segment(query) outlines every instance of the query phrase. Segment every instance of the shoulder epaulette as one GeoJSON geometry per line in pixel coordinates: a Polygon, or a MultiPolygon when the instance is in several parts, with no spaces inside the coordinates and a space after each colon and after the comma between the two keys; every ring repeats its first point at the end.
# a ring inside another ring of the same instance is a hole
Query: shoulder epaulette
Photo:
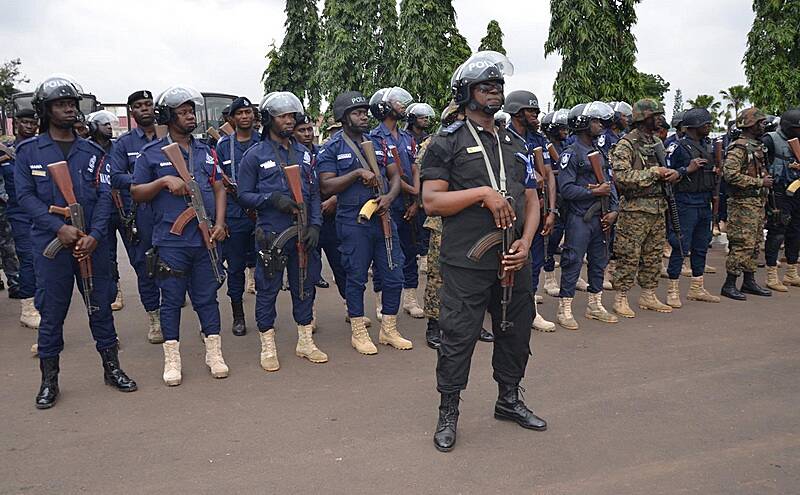
{"type": "Polygon", "coordinates": [[[105,154],[105,150],[99,145],[93,141],[91,141],[86,139],[82,139],[81,142],[86,144],[95,149],[94,150],[94,151],[98,151],[102,154],[105,154]]]}
{"type": "Polygon", "coordinates": [[[460,120],[458,120],[452,124],[447,127],[442,129],[439,134],[445,135],[449,135],[454,133],[464,125],[464,121],[460,120]]]}
{"type": "Polygon", "coordinates": [[[21,148],[29,143],[37,141],[38,137],[39,136],[33,136],[22,141],[15,145],[14,148],[15,151],[19,151],[21,148]]]}
{"type": "Polygon", "coordinates": [[[164,138],[160,139],[155,139],[144,145],[141,150],[140,153],[142,153],[150,148],[162,143],[164,139],[164,138]]]}

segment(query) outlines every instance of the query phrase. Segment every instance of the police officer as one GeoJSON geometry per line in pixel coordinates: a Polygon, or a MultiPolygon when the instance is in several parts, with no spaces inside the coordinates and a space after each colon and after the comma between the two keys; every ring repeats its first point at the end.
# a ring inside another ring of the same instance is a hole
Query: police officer
{"type": "Polygon", "coordinates": [[[684,131],[684,120],[686,112],[680,111],[674,114],[671,121],[671,125],[675,128],[675,133],[672,134],[663,142],[669,156],[677,147],[677,141],[683,138],[685,134],[684,131]]]}
{"type": "Polygon", "coordinates": [[[604,121],[604,132],[600,136],[596,137],[596,144],[607,160],[611,149],[619,140],[624,134],[629,122],[632,111],[631,106],[626,102],[622,101],[620,102],[613,102],[609,105],[613,111],[612,117],[604,121]]]}
{"type": "MultiPolygon", "coordinates": [[[[143,147],[154,140],[156,136],[153,96],[149,90],[138,90],[129,95],[127,103],[130,114],[136,123],[136,127],[121,135],[115,142],[107,158],[111,176],[112,194],[117,194],[122,205],[122,213],[125,217],[123,222],[119,210],[111,219],[112,225],[115,218],[121,221],[118,225],[129,260],[136,274],[139,297],[148,317],[148,329],[147,338],[150,343],[159,344],[164,342],[160,321],[160,310],[161,298],[160,291],[154,279],[148,276],[146,266],[146,253],[152,246],[152,238],[154,213],[149,203],[136,203],[132,201],[130,191],[133,179],[135,163],[143,147]]],[[[116,247],[116,230],[108,238],[116,247]]],[[[118,288],[117,295],[121,303],[122,291],[118,288]]]]}
{"type": "Polygon", "coordinates": [[[87,115],[87,125],[89,129],[89,139],[94,142],[103,149],[105,153],[110,153],[113,143],[113,127],[119,125],[119,120],[117,116],[106,110],[101,110],[87,115]]]}
{"type": "Polygon", "coordinates": [[[24,108],[14,112],[13,125],[15,138],[10,155],[1,154],[0,170],[2,174],[6,193],[9,197],[6,201],[6,217],[11,228],[15,252],[19,265],[18,290],[13,294],[13,288],[9,286],[9,296],[13,295],[19,299],[21,304],[20,321],[21,325],[29,328],[38,329],[41,317],[38,309],[41,303],[42,290],[37,290],[30,233],[31,227],[31,218],[29,214],[19,203],[14,180],[15,158],[14,149],[22,142],[35,136],[38,128],[38,120],[34,108],[24,108]]]}
{"type": "Polygon", "coordinates": [[[428,130],[435,115],[433,108],[428,103],[412,103],[407,110],[407,123],[404,130],[410,134],[417,146],[417,150],[420,145],[429,138],[428,130]]]}
{"type": "Polygon", "coordinates": [[[182,376],[179,338],[181,308],[185,301],[187,289],[194,309],[198,316],[205,345],[205,360],[214,378],[226,378],[229,371],[221,352],[220,317],[216,294],[224,279],[224,272],[217,260],[217,244],[225,238],[225,217],[226,195],[221,172],[211,151],[203,142],[194,138],[192,134],[196,127],[196,109],[204,104],[203,96],[196,90],[188,86],[171,86],[155,100],[156,123],[169,126],[167,136],[148,143],[141,151],[134,166],[131,194],[136,203],[150,203],[154,213],[152,241],[154,248],[150,250],[148,264],[161,292],[161,328],[163,333],[164,367],[163,380],[169,386],[179,386],[182,376]],[[171,232],[176,221],[187,208],[189,188],[161,148],[177,142],[189,173],[197,184],[209,223],[214,219],[214,223],[209,232],[212,249],[207,249],[197,218],[192,218],[179,235],[171,232]]]}
{"type": "Polygon", "coordinates": [[[257,211],[257,227],[265,236],[257,235],[258,250],[271,253],[270,261],[265,260],[256,266],[256,318],[261,340],[260,364],[265,371],[276,371],[280,368],[274,339],[277,295],[283,283],[284,266],[287,272],[292,301],[292,314],[297,325],[298,339],[295,354],[314,363],[326,363],[328,356],[316,347],[312,335],[313,308],[315,297],[314,275],[319,273],[319,258],[317,249],[322,221],[317,178],[313,176],[311,155],[307,148],[292,138],[294,127],[304,114],[303,105],[294,94],[287,92],[274,92],[265,97],[260,106],[263,126],[262,141],[247,151],[242,161],[239,180],[239,196],[242,205],[257,211]],[[292,194],[284,170],[288,165],[299,165],[301,169],[301,184],[307,225],[304,237],[291,239],[282,247],[273,245],[285,230],[293,226],[299,206],[292,194]],[[300,273],[300,254],[297,242],[304,244],[308,264],[305,275],[300,273]]]}
{"type": "MultiPolygon", "coordinates": [[[[392,157],[392,150],[396,149],[400,159],[401,185],[401,193],[394,201],[391,208],[392,219],[397,226],[399,239],[405,262],[403,268],[404,281],[403,286],[403,310],[414,318],[424,318],[424,311],[419,305],[416,294],[419,279],[417,257],[421,253],[420,242],[421,230],[416,217],[419,209],[417,198],[419,194],[419,170],[415,162],[416,145],[411,134],[399,128],[398,123],[406,118],[406,107],[411,103],[412,97],[407,91],[399,87],[379,89],[370,99],[370,113],[381,123],[370,132],[370,139],[376,142],[376,150],[380,149],[383,153],[383,167],[387,166],[392,157]]],[[[382,281],[380,271],[373,279],[373,284],[378,300],[381,301],[382,281]]]]}
{"type": "MultiPolygon", "coordinates": [[[[510,92],[507,96],[504,105],[504,109],[510,116],[510,120],[506,128],[508,132],[521,141],[525,149],[525,159],[528,167],[533,165],[533,150],[539,146],[542,150],[545,168],[545,177],[540,177],[533,167],[527,171],[529,177],[535,177],[539,191],[546,187],[549,193],[548,199],[550,204],[545,205],[542,200],[544,196],[539,197],[542,208],[543,228],[535,233],[531,249],[532,292],[535,296],[539,281],[539,275],[545,262],[545,237],[551,234],[556,221],[558,211],[556,207],[556,185],[555,174],[551,173],[552,169],[549,156],[546,152],[548,141],[539,131],[539,118],[540,111],[538,99],[533,92],[522,90],[510,92]]],[[[535,317],[533,321],[533,328],[539,331],[550,332],[555,330],[555,324],[544,319],[539,313],[534,303],[535,317]]]]}
{"type": "Polygon", "coordinates": [[[240,165],[245,152],[261,140],[253,130],[254,113],[250,101],[244,97],[238,97],[230,104],[230,115],[234,125],[235,133],[221,138],[216,147],[217,157],[223,172],[231,183],[227,196],[226,213],[226,224],[228,228],[228,238],[222,243],[222,255],[227,267],[227,294],[231,302],[233,320],[232,333],[238,337],[247,334],[243,304],[243,296],[245,288],[245,268],[255,266],[255,246],[254,233],[255,223],[248,212],[240,205],[235,188],[238,183],[240,165]]]}
{"type": "Polygon", "coordinates": [[[505,129],[494,127],[493,116],[503,104],[504,76],[513,73],[513,67],[504,56],[496,52],[484,51],[475,54],[457,69],[451,80],[455,102],[466,110],[466,120],[455,122],[432,138],[422,161],[423,200],[427,214],[443,216],[442,245],[440,263],[443,281],[440,293],[442,303],[439,323],[442,331],[437,366],[437,388],[441,395],[434,445],[439,451],[449,451],[455,446],[460,393],[467,385],[471,359],[487,308],[492,316],[495,339],[492,364],[499,391],[495,409],[495,418],[514,421],[527,429],[545,430],[546,422],[532,413],[520,398],[518,391],[528,361],[533,313],[530,265],[529,261],[530,247],[539,225],[539,205],[534,183],[528,189],[524,146],[505,129]],[[476,242],[489,232],[513,228],[515,240],[504,254],[496,244],[476,262],[466,256],[476,242]],[[501,305],[503,294],[498,277],[499,269],[516,272],[508,300],[501,305]]]}
{"type": "Polygon", "coordinates": [[[117,352],[118,342],[110,306],[109,260],[106,230],[111,209],[110,178],[101,169],[102,149],[76,135],[72,129],[79,112],[80,93],[70,80],[55,75],[44,80],[34,92],[33,102],[41,119],[42,134],[19,143],[15,165],[15,183],[18,202],[32,217],[31,240],[37,282],[43,290],[38,345],[42,383],[35,402],[37,409],[52,408],[58,397],[59,355],[63,348],[63,324],[68,311],[75,281],[83,281],[79,261],[90,260],[93,272],[89,283],[79,283],[77,287],[88,303],[89,325],[103,363],[105,383],[125,392],[135,391],[137,386],[120,367],[117,352]],[[66,223],[65,217],[49,212],[51,205],[67,207],[64,195],[51,178],[48,165],[66,160],[76,200],[83,208],[86,232],[66,223]],[[55,237],[65,246],[51,260],[42,253],[55,237]]]}
{"type": "Polygon", "coordinates": [[[762,139],[767,149],[767,158],[770,174],[775,180],[774,186],[775,212],[767,217],[767,236],[765,244],[765,253],[767,272],[767,288],[781,292],[788,292],[787,286],[800,286],[800,277],[797,266],[798,254],[800,250],[800,196],[796,191],[787,193],[787,189],[792,183],[800,178],[800,165],[789,146],[788,139],[800,138],[800,109],[790,109],[780,116],[779,130],[765,134],[762,139]],[[788,265],[782,283],[778,276],[777,261],[780,246],[783,242],[788,265]]]}
{"type": "Polygon", "coordinates": [[[642,292],[638,302],[640,308],[667,313],[672,311],[671,307],[659,301],[655,293],[658,283],[661,255],[666,235],[665,213],[667,205],[660,181],[676,182],[680,177],[677,171],[667,168],[656,157],[656,145],[663,145],[655,135],[657,129],[664,120],[662,105],[650,99],[641,99],[634,104],[632,118],[634,129],[621,138],[611,151],[610,159],[618,191],[623,197],[620,203],[619,214],[613,251],[617,261],[612,284],[617,291],[613,309],[619,315],[631,319],[636,315],[629,307],[627,296],[636,276],[642,292]]]}
{"type": "Polygon", "coordinates": [[[683,259],[682,253],[690,257],[692,281],[686,298],[690,300],[716,303],[720,301],[719,297],[712,295],[705,289],[703,277],[707,252],[712,235],[712,198],[717,188],[718,179],[714,169],[713,144],[708,138],[714,118],[705,108],[691,108],[682,116],[680,126],[685,130],[685,134],[675,142],[669,155],[669,166],[679,172],[681,179],[674,187],[682,236],[680,240],[671,228],[667,235],[672,248],[668,266],[669,284],[667,294],[667,304],[674,308],[681,308],[679,280],[681,274],[683,259]]]}
{"type": "Polygon", "coordinates": [[[591,103],[577,105],[570,110],[568,121],[570,129],[576,137],[576,141],[564,151],[560,159],[559,188],[565,204],[565,240],[561,258],[561,278],[559,307],[556,321],[563,327],[570,330],[576,330],[580,327],[572,315],[572,303],[584,256],[588,258],[588,304],[584,317],[608,323],[618,323],[618,318],[606,310],[602,303],[603,276],[608,260],[609,243],[605,240],[617,218],[618,200],[615,188],[608,173],[604,157],[594,140],[604,135],[604,122],[613,116],[613,108],[602,102],[596,101],[591,103]],[[602,182],[598,181],[589,159],[590,153],[595,153],[601,161],[602,182]],[[602,204],[603,198],[608,198],[606,206],[602,204]]]}
{"type": "Polygon", "coordinates": [[[760,287],[755,280],[756,262],[754,258],[763,235],[764,215],[764,207],[774,180],[767,170],[766,157],[763,144],[759,139],[763,136],[766,117],[758,108],[752,107],[741,111],[737,118],[736,126],[741,130],[741,136],[729,145],[723,169],[723,174],[728,188],[728,215],[727,234],[729,243],[726,261],[727,276],[721,291],[722,296],[737,300],[746,300],[745,293],[761,296],[771,296],[771,290],[760,287]],[[740,290],[736,286],[736,281],[740,273],[744,273],[744,280],[740,290]]]}
{"type": "MultiPolygon", "coordinates": [[[[412,342],[402,337],[397,327],[397,316],[404,279],[402,270],[404,259],[394,221],[389,221],[392,231],[391,242],[384,237],[381,215],[387,214],[400,192],[401,180],[398,164],[386,155],[379,137],[372,139],[367,135],[369,119],[368,110],[370,106],[368,100],[359,91],[348,91],[336,96],[333,105],[333,116],[343,126],[322,147],[317,157],[317,165],[322,195],[337,195],[336,224],[341,245],[342,263],[347,273],[346,292],[346,303],[351,326],[351,345],[359,352],[369,356],[378,352],[365,327],[363,295],[367,281],[369,266],[373,264],[373,273],[382,281],[382,315],[379,342],[403,350],[412,349],[412,342]],[[369,170],[361,143],[372,140],[381,176],[377,177],[369,170]],[[359,212],[366,201],[377,201],[377,209],[368,220],[359,221],[359,212]],[[387,251],[392,254],[390,261],[387,251]]],[[[392,112],[397,112],[392,104],[392,112]]]]}

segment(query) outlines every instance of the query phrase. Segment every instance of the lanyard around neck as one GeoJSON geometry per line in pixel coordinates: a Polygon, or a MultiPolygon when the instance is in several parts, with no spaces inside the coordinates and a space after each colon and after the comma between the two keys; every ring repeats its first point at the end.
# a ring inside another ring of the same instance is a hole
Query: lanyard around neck
{"type": "Polygon", "coordinates": [[[493,133],[498,145],[499,165],[499,170],[500,182],[499,187],[490,161],[482,142],[474,127],[468,119],[466,122],[467,126],[482,154],[490,180],[492,188],[505,197],[507,191],[506,187],[507,181],[502,150],[498,132],[493,133]]]}

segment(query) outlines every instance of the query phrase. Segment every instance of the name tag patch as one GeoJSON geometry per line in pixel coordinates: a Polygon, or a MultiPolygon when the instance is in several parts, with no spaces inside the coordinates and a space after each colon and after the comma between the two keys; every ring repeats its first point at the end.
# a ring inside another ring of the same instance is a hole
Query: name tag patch
{"type": "Polygon", "coordinates": [[[42,170],[32,170],[31,172],[32,176],[46,177],[46,171],[42,170]]]}
{"type": "Polygon", "coordinates": [[[481,152],[481,147],[479,146],[475,146],[471,147],[468,147],[467,149],[467,153],[471,154],[473,153],[477,153],[481,152]]]}
{"type": "Polygon", "coordinates": [[[161,167],[167,167],[172,166],[172,163],[168,161],[164,162],[160,162],[159,165],[161,167]]]}
{"type": "Polygon", "coordinates": [[[352,154],[350,153],[346,153],[342,154],[338,154],[337,156],[337,160],[351,159],[352,158],[352,154]]]}
{"type": "Polygon", "coordinates": [[[276,164],[274,161],[270,160],[269,161],[261,163],[259,166],[264,169],[268,169],[272,168],[276,166],[276,164]]]}

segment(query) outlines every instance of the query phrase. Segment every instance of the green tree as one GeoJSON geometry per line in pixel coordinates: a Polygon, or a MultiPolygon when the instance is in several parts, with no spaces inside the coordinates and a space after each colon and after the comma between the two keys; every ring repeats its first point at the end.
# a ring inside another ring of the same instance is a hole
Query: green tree
{"type": "Polygon", "coordinates": [[[280,90],[290,91],[308,103],[308,111],[315,116],[319,109],[320,96],[317,86],[308,83],[313,79],[318,43],[318,14],[315,0],[286,0],[286,8],[285,35],[279,49],[273,42],[266,58],[270,61],[262,76],[265,92],[280,90]]]}
{"type": "Polygon", "coordinates": [[[683,111],[683,96],[682,91],[679,87],[675,92],[674,98],[673,109],[673,116],[679,112],[683,111]]]}
{"type": "Polygon", "coordinates": [[[17,85],[21,83],[27,83],[31,81],[22,73],[21,67],[22,63],[20,59],[16,58],[0,64],[0,105],[5,108],[9,105],[11,97],[14,93],[18,92],[17,85]]]}
{"type": "Polygon", "coordinates": [[[640,73],[641,87],[639,95],[636,100],[643,98],[650,98],[660,102],[663,101],[665,93],[669,91],[670,84],[663,79],[661,75],[655,74],[640,73]]]}
{"type": "Polygon", "coordinates": [[[745,71],[750,89],[750,100],[764,111],[775,114],[800,104],[800,46],[800,3],[796,0],[754,0],[752,6],[755,16],[748,38],[747,50],[744,57],[745,71]]]}
{"type": "Polygon", "coordinates": [[[479,51],[488,50],[492,50],[506,55],[506,51],[502,43],[504,36],[499,24],[496,20],[491,20],[487,27],[487,33],[480,41],[479,51]]]}
{"type": "Polygon", "coordinates": [[[620,0],[610,1],[584,0],[551,0],[550,5],[551,19],[548,37],[544,47],[546,56],[556,53],[562,57],[562,62],[553,87],[553,93],[557,107],[569,107],[581,102],[596,100],[634,100],[643,94],[644,79],[634,66],[636,58],[636,44],[631,28],[637,20],[635,5],[641,0],[620,0]]]}
{"type": "Polygon", "coordinates": [[[726,108],[729,112],[732,108],[734,110],[733,114],[738,115],[740,109],[742,109],[750,96],[748,87],[743,85],[730,86],[727,90],[721,90],[720,94],[724,102],[727,102],[726,108]]]}
{"type": "Polygon", "coordinates": [[[471,52],[466,39],[460,34],[455,22],[456,16],[451,0],[402,0],[400,7],[401,56],[398,69],[400,85],[411,93],[416,101],[429,103],[436,111],[441,111],[451,99],[450,79],[456,68],[470,56],[471,52]]]}
{"type": "Polygon", "coordinates": [[[696,95],[696,98],[692,100],[688,100],[687,103],[693,108],[704,108],[708,110],[711,115],[715,118],[714,127],[718,128],[717,121],[725,114],[724,110],[721,110],[722,103],[715,100],[715,96],[704,94],[696,95]]]}

